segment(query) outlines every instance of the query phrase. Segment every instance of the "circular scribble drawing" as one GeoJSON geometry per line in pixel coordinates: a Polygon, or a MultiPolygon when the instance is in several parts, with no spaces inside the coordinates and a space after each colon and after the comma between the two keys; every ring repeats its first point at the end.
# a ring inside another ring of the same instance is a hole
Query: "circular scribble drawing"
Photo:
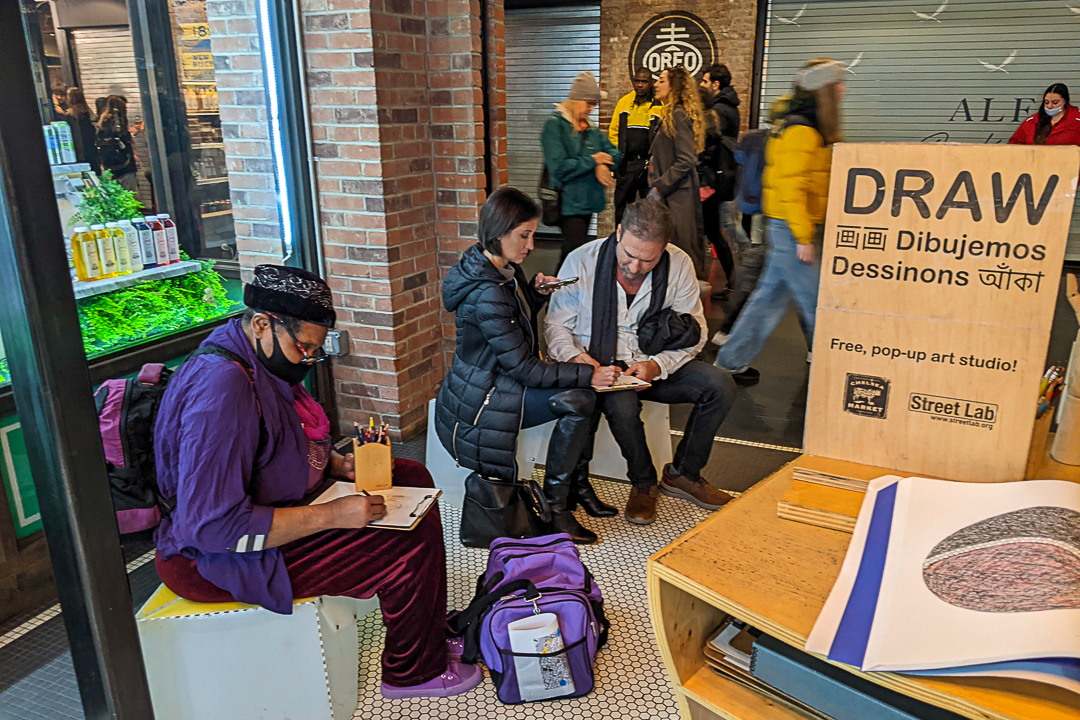
{"type": "Polygon", "coordinates": [[[1024,612],[1060,609],[1080,609],[1080,513],[1066,508],[1041,506],[1004,513],[970,525],[950,535],[935,546],[923,563],[923,579],[928,588],[940,599],[957,607],[984,612],[1024,612]]]}

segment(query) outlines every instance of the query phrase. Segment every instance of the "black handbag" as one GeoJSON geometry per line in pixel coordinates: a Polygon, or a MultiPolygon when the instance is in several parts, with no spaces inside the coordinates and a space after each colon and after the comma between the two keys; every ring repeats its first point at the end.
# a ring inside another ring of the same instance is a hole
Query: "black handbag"
{"type": "Polygon", "coordinates": [[[484,478],[473,471],[465,480],[465,492],[460,530],[460,540],[464,546],[488,548],[492,540],[501,537],[523,538],[540,536],[550,533],[551,512],[549,503],[541,487],[534,481],[508,482],[484,478]]]}
{"type": "Polygon", "coordinates": [[[550,227],[556,227],[560,225],[562,218],[561,208],[562,190],[557,188],[552,188],[548,169],[545,163],[542,171],[538,191],[542,212],[541,222],[550,227]]]}

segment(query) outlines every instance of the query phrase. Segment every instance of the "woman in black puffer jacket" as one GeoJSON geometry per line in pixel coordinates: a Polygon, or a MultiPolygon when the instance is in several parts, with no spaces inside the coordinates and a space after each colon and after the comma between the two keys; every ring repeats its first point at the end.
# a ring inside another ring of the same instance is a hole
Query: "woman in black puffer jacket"
{"type": "Polygon", "coordinates": [[[577,522],[570,511],[579,502],[592,516],[614,516],[616,509],[599,501],[588,482],[587,461],[578,463],[590,446],[596,399],[590,385],[610,386],[618,375],[618,368],[546,361],[539,355],[536,316],[553,290],[540,287],[558,279],[538,274],[529,284],[519,264],[531,250],[540,210],[528,196],[514,188],[501,188],[491,195],[482,209],[479,226],[480,243],[468,249],[443,280],[443,296],[447,310],[456,313],[457,345],[452,367],[439,393],[436,408],[436,428],[441,441],[458,463],[486,477],[516,482],[516,444],[518,431],[558,419],[549,443],[544,489],[553,509],[553,531],[569,533],[578,543],[596,542],[596,535],[577,522]]]}

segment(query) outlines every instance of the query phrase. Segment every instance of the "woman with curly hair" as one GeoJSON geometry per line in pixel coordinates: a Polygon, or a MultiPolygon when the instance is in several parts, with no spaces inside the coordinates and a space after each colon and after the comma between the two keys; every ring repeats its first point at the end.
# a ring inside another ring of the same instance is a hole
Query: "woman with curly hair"
{"type": "Polygon", "coordinates": [[[655,87],[655,97],[662,102],[665,114],[652,143],[649,173],[650,195],[663,201],[670,210],[676,226],[675,244],[691,256],[699,282],[706,280],[704,230],[697,165],[698,155],[705,149],[706,127],[703,107],[696,84],[687,70],[681,66],[662,71],[655,87]]]}

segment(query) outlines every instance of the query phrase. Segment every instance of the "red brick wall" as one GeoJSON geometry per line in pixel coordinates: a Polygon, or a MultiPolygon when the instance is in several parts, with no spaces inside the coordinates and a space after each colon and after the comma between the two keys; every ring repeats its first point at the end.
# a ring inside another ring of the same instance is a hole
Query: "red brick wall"
{"type": "MultiPolygon", "coordinates": [[[[441,298],[441,276],[474,239],[485,188],[479,2],[467,0],[304,0],[303,19],[326,277],[335,291],[340,326],[350,332],[352,354],[334,362],[341,428],[373,415],[407,436],[426,426],[426,402],[433,397],[445,373],[444,321],[441,298]]],[[[492,3],[491,29],[495,35],[502,3],[492,3]]]]}

